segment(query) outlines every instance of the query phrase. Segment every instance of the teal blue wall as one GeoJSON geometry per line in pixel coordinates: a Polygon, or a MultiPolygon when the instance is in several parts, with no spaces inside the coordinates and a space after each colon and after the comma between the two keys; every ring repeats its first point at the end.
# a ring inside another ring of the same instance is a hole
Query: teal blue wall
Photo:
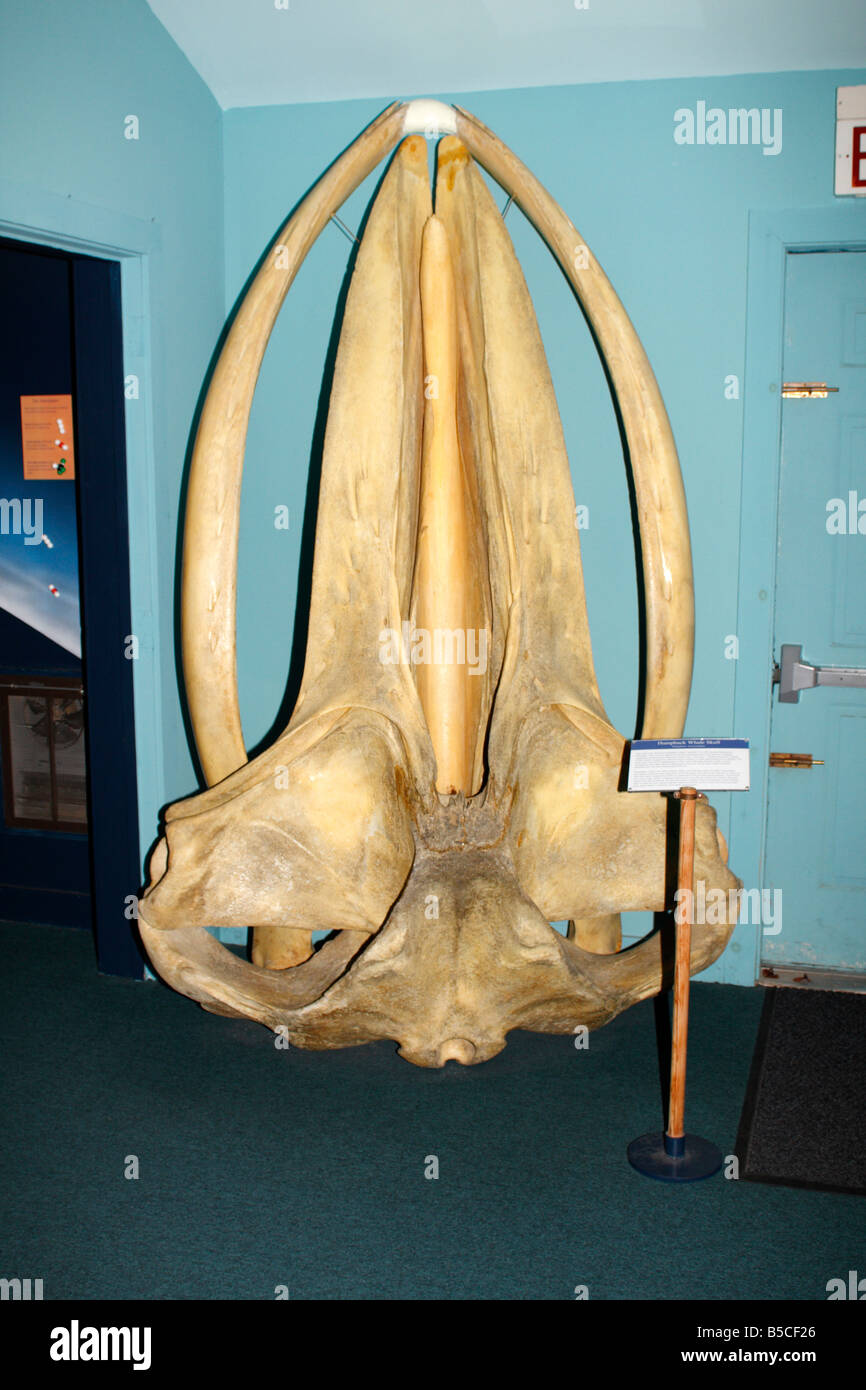
{"type": "MultiPolygon", "coordinates": [[[[143,0],[46,0],[25,4],[2,0],[0,58],[0,179],[4,188],[47,200],[56,231],[63,232],[63,200],[69,200],[69,222],[153,229],[141,313],[144,447],[130,468],[143,470],[153,516],[132,510],[133,628],[154,634],[155,651],[143,651],[136,680],[143,844],[151,842],[157,806],[194,790],[194,776],[181,718],[173,648],[178,500],[184,460],[199,390],[222,325],[254,263],[294,203],[385,102],[376,100],[222,111],[143,0]],[[122,138],[127,114],[140,117],[141,140],[122,138]]],[[[561,203],[610,277],[644,341],[669,409],[683,464],[695,557],[697,612],[696,674],[688,727],[692,733],[750,733],[733,727],[734,663],[724,658],[725,638],[737,631],[743,401],[724,398],[724,377],[744,374],[748,215],[752,210],[831,208],[835,88],[866,80],[862,71],[838,71],[438,95],[469,107],[511,145],[561,203]],[[751,146],[679,146],[673,141],[674,111],[697,104],[783,109],[783,149],[776,157],[751,146]]],[[[250,424],[240,549],[239,656],[241,706],[248,747],[269,730],[283,693],[291,645],[299,548],[311,438],[334,308],[351,247],[333,224],[314,247],[278,322],[264,366],[250,424]],[[274,506],[290,507],[290,531],[273,528],[274,506]]],[[[579,501],[590,508],[590,526],[581,536],[598,675],[609,713],[624,735],[633,731],[636,680],[636,589],[624,470],[607,389],[584,323],[552,259],[515,207],[507,221],[529,281],[554,376],[579,501]]],[[[726,954],[716,976],[751,983],[751,957],[726,954]]],[[[345,222],[357,228],[377,175],[372,176],[341,211],[345,222]]],[[[743,649],[739,661],[764,666],[770,652],[743,649]]],[[[745,540],[766,528],[767,517],[746,517],[745,540]]],[[[717,797],[723,829],[728,825],[728,798],[717,797]]]]}
{"type": "MultiPolygon", "coordinates": [[[[750,210],[833,207],[835,88],[864,81],[863,72],[837,71],[436,95],[469,108],[513,148],[566,210],[624,302],[649,355],[670,415],[683,469],[694,552],[697,620],[695,674],[687,733],[749,736],[750,730],[733,728],[735,662],[725,657],[726,638],[737,633],[748,222],[750,210]],[[765,156],[759,146],[685,146],[674,143],[674,112],[700,102],[723,108],[782,108],[782,150],[765,156]],[[739,377],[740,400],[725,399],[725,377],[739,377]]],[[[248,743],[262,736],[274,717],[286,675],[309,453],[322,369],[335,303],[351,246],[333,224],[325,230],[294,285],[275,330],[254,403],[247,454],[240,555],[239,652],[241,706],[248,743]],[[290,506],[291,531],[275,531],[272,519],[276,503],[290,506]]],[[[589,529],[580,533],[597,671],[608,713],[625,736],[635,732],[637,595],[624,466],[609,396],[587,329],[551,256],[517,209],[510,208],[507,223],[530,286],[554,379],[573,470],[576,500],[589,506],[589,529]]],[[[385,102],[353,102],[229,110],[225,116],[226,302],[233,304],[250,269],[296,200],[385,102]]],[[[730,952],[706,977],[753,983],[753,952],[730,952]]],[[[376,182],[373,175],[343,208],[342,219],[354,230],[376,182]]],[[[739,661],[768,667],[770,651],[740,650],[739,661]]],[[[730,796],[714,796],[723,833],[729,830],[730,796]]],[[[755,515],[747,521],[760,534],[768,519],[755,515]]]]}
{"type": "MultiPolygon", "coordinates": [[[[127,324],[127,345],[147,363],[140,402],[127,402],[128,415],[146,414],[141,467],[149,469],[148,489],[154,505],[151,520],[131,504],[130,539],[133,571],[154,576],[153,614],[144,582],[133,596],[133,631],[156,635],[157,652],[143,647],[136,672],[137,719],[147,733],[139,737],[142,845],[154,840],[157,806],[194,788],[194,774],[181,719],[173,652],[173,597],[178,499],[188,435],[202,380],[224,316],[222,113],[213,96],[143,0],[38,0],[37,4],[6,0],[0,7],[0,173],[8,203],[12,194],[25,193],[34,207],[48,206],[58,235],[89,222],[94,228],[145,224],[152,230],[153,250],[147,257],[144,319],[137,333],[127,324]],[[140,139],[124,139],[124,118],[133,113],[140,119],[140,139]],[[70,202],[69,218],[57,213],[58,198],[70,202]]],[[[130,479],[131,500],[137,495],[136,459],[130,479]]]]}

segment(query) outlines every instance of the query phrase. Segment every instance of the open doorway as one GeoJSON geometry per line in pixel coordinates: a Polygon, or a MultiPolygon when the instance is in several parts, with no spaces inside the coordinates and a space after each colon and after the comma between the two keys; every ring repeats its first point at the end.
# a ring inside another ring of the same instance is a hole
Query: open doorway
{"type": "Polygon", "coordinates": [[[93,928],[101,971],[137,977],[143,972],[126,906],[139,877],[132,673],[137,647],[130,627],[128,531],[119,265],[115,262],[0,238],[0,306],[5,328],[0,345],[0,758],[3,776],[0,827],[0,917],[6,920],[93,928]]]}

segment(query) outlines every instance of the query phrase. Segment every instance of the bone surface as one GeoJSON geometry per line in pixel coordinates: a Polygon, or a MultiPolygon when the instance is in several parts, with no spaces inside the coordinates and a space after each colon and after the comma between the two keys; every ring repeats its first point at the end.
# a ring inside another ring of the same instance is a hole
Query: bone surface
{"type": "MultiPolygon", "coordinates": [[[[285,287],[269,273],[252,285],[256,313],[242,306],[217,368],[197,440],[184,543],[184,665],[208,790],[170,806],[138,917],[143,943],[162,978],[213,1012],[253,1018],[306,1048],[330,1048],[392,1038],[405,1058],[421,1066],[481,1063],[501,1050],[512,1027],[558,1032],[598,1026],[670,981],[671,932],[659,931],[620,953],[620,912],[666,909],[667,802],[662,796],[619,791],[624,740],[607,719],[594,672],[569,464],[550,374],[527,287],[502,218],[472,156],[476,155],[525,208],[562,262],[575,228],[496,136],[458,108],[455,129],[438,147],[434,214],[423,137],[403,138],[375,198],[357,256],[339,342],[325,436],[304,677],[290,724],[267,751],[248,763],[240,734],[234,659],[234,597],[240,472],[251,390],[285,287]],[[253,963],[238,960],[206,928],[255,927],[253,963]],[[207,449],[218,454],[216,495],[205,488],[207,449]],[[314,952],[311,931],[332,933],[314,952]],[[568,937],[549,924],[569,920],[568,937]]],[[[578,290],[597,322],[629,435],[644,546],[649,641],[645,732],[674,738],[682,732],[691,671],[692,597],[687,524],[675,448],[657,386],[636,335],[600,268],[578,290]]],[[[366,130],[309,195],[281,237],[298,262],[327,216],[400,137],[407,108],[395,105],[366,130]]],[[[697,807],[695,874],[710,888],[737,888],[710,805],[697,807]]],[[[723,951],[733,923],[694,927],[690,970],[701,970],[723,951]]]]}
{"type": "Polygon", "coordinates": [[[480,523],[473,477],[468,476],[461,453],[457,412],[458,339],[455,283],[446,229],[436,216],[428,218],[422,240],[420,275],[424,353],[425,391],[418,534],[415,561],[414,625],[428,645],[427,659],[416,665],[416,680],[437,766],[436,790],[445,794],[478,792],[481,784],[483,727],[481,719],[482,688],[478,670],[470,670],[469,655],[486,655],[489,646],[487,561],[480,540],[480,523]]]}

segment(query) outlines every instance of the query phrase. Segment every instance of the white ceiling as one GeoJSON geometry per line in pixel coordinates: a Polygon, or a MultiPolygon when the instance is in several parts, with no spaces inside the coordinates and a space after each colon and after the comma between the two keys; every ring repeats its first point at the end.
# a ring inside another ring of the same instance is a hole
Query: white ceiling
{"type": "Polygon", "coordinates": [[[596,82],[866,66],[866,11],[862,0],[631,0],[148,0],[150,7],[203,78],[223,108],[374,97],[384,100],[455,92],[596,82]]]}

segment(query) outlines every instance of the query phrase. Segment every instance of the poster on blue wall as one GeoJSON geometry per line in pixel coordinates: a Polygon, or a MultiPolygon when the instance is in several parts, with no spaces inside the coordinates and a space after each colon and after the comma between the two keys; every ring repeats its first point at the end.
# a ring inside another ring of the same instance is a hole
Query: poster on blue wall
{"type": "Polygon", "coordinates": [[[18,420],[5,410],[0,448],[0,608],[78,659],[81,655],[75,468],[71,395],[60,393],[21,396],[18,420]]]}

